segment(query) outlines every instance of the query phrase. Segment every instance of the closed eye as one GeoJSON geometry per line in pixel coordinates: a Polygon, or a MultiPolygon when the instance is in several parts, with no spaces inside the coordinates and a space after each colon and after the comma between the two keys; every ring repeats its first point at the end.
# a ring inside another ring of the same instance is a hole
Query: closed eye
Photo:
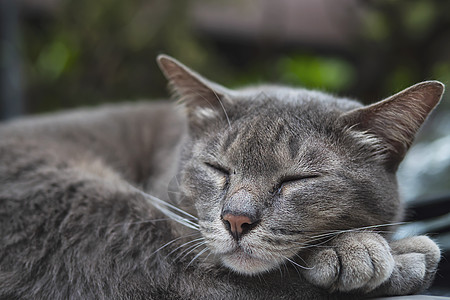
{"type": "Polygon", "coordinates": [[[320,176],[319,174],[310,174],[306,175],[301,175],[287,176],[282,178],[280,182],[280,184],[283,184],[298,181],[309,179],[316,178],[320,176]]]}
{"type": "Polygon", "coordinates": [[[282,178],[276,188],[275,190],[279,195],[282,191],[284,189],[282,188],[288,185],[297,183],[298,182],[316,178],[320,177],[320,175],[318,174],[309,174],[307,175],[301,175],[287,176],[282,178]]]}
{"type": "Polygon", "coordinates": [[[222,167],[219,165],[212,163],[205,162],[205,165],[217,172],[228,177],[230,174],[230,172],[226,169],[223,167],[222,167]]]}

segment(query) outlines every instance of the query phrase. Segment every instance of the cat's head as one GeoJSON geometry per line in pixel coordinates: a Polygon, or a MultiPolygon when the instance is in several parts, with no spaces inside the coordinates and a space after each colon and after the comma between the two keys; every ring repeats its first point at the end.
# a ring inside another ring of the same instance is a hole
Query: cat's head
{"type": "Polygon", "coordinates": [[[243,274],[255,274],[276,268],[288,259],[294,259],[301,250],[323,241],[335,231],[396,222],[401,213],[394,173],[413,140],[415,133],[439,101],[444,88],[441,83],[434,81],[419,83],[387,99],[369,106],[364,106],[357,102],[314,91],[277,86],[262,86],[236,90],[230,90],[208,80],[168,56],[160,56],[157,61],[186,110],[188,126],[188,136],[183,149],[180,170],[181,186],[185,201],[194,207],[199,220],[200,230],[210,250],[230,269],[243,274]]]}

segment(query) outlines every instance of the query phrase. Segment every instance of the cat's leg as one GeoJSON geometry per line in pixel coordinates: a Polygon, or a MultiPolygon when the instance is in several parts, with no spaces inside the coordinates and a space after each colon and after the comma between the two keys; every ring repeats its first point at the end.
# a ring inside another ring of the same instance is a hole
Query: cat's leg
{"type": "Polygon", "coordinates": [[[431,285],[440,257],[440,250],[432,240],[424,236],[413,237],[396,241],[390,243],[380,235],[376,233],[360,232],[343,233],[334,239],[327,247],[317,249],[306,255],[305,259],[312,268],[304,271],[304,275],[309,282],[331,291],[371,293],[373,295],[396,295],[416,293],[431,285]]]}

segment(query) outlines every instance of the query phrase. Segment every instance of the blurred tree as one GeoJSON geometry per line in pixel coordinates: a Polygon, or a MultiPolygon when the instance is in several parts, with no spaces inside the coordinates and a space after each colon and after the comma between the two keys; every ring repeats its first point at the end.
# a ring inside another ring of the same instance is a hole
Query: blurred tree
{"type": "Polygon", "coordinates": [[[401,0],[397,1],[385,0],[360,1],[368,8],[364,26],[357,43],[356,49],[360,52],[357,64],[359,81],[356,87],[356,93],[370,97],[390,94],[401,89],[420,81],[432,79],[438,79],[450,85],[449,74],[444,71],[450,62],[450,14],[450,2],[437,0],[401,0]]]}
{"type": "MultiPolygon", "coordinates": [[[[110,101],[165,96],[165,82],[154,62],[155,56],[162,52],[170,54],[215,80],[233,86],[262,81],[278,82],[322,89],[360,98],[367,101],[374,101],[418,81],[429,79],[438,79],[450,84],[450,14],[450,2],[435,0],[398,0],[355,1],[361,9],[358,14],[346,13],[345,18],[357,17],[361,25],[356,28],[352,27],[345,43],[332,34],[326,44],[318,31],[315,39],[303,40],[301,35],[283,38],[283,27],[269,24],[283,24],[279,21],[267,22],[267,11],[271,18],[283,18],[283,13],[290,12],[289,8],[277,7],[299,2],[285,0],[261,10],[264,28],[262,37],[256,38],[238,36],[238,32],[250,32],[244,22],[232,30],[224,24],[213,26],[217,31],[197,27],[193,10],[204,7],[208,3],[220,3],[218,14],[208,16],[213,24],[221,14],[230,16],[228,6],[236,6],[233,22],[242,17],[236,11],[256,10],[255,6],[244,5],[243,1],[131,0],[127,1],[115,0],[61,0],[59,8],[53,14],[41,16],[25,15],[22,23],[24,46],[22,53],[28,83],[25,95],[29,112],[46,111],[110,101]]],[[[321,17],[336,20],[335,26],[339,32],[350,26],[340,26],[341,17],[326,5],[322,5],[321,17]]],[[[253,1],[265,5],[271,1],[253,1]]],[[[310,26],[309,30],[313,33],[317,26],[310,26]]],[[[318,2],[310,1],[308,5],[318,2]]]]}
{"type": "Polygon", "coordinates": [[[125,1],[117,0],[69,0],[62,2],[59,12],[48,19],[26,18],[23,28],[25,39],[23,54],[26,63],[28,108],[31,112],[54,110],[82,105],[89,105],[107,101],[114,101],[147,97],[156,97],[164,95],[165,83],[155,64],[155,56],[162,52],[167,52],[183,60],[200,63],[205,55],[194,39],[187,23],[185,11],[189,1],[163,0],[144,1],[136,0],[125,1]]]}

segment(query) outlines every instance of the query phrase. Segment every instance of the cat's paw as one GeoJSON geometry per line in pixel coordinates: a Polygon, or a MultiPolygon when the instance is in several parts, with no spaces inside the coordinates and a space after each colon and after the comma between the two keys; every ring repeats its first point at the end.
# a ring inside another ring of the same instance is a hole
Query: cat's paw
{"type": "Polygon", "coordinates": [[[309,253],[305,259],[307,264],[312,268],[303,271],[306,279],[315,285],[331,291],[337,291],[346,292],[358,290],[366,293],[372,291],[390,278],[395,266],[395,261],[388,243],[383,237],[375,233],[359,232],[344,233],[334,239],[329,245],[329,247],[319,248],[309,253]]]}
{"type": "Polygon", "coordinates": [[[390,244],[395,261],[395,267],[388,281],[382,284],[374,293],[376,295],[400,295],[417,293],[425,289],[430,286],[434,278],[441,255],[439,247],[429,238],[425,236],[417,236],[415,237],[407,238],[392,242],[390,244]]]}

